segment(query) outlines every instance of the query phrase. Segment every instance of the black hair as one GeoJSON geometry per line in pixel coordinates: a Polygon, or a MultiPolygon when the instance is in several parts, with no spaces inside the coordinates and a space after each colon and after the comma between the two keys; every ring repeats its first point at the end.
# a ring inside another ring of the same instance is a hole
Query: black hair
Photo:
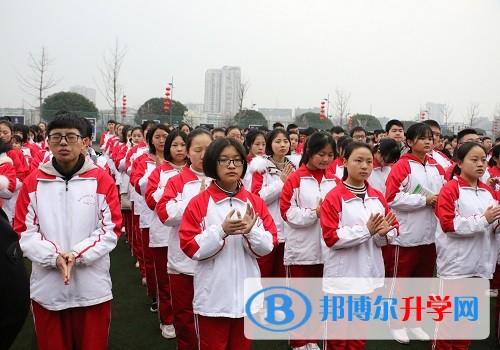
{"type": "Polygon", "coordinates": [[[157,154],[156,153],[156,149],[154,145],[153,144],[153,137],[154,133],[158,130],[162,130],[166,132],[168,135],[168,129],[166,125],[162,124],[156,124],[148,131],[147,135],[146,140],[149,146],[149,153],[153,155],[157,154]]]}
{"type": "Polygon", "coordinates": [[[109,120],[108,120],[107,124],[117,124],[117,122],[115,120],[111,119],[109,120]]]}
{"type": "Polygon", "coordinates": [[[289,151],[288,149],[287,155],[289,155],[291,150],[290,149],[290,136],[289,138],[290,133],[293,133],[298,135],[299,134],[293,131],[289,132],[288,132],[284,129],[280,128],[276,128],[269,133],[266,138],[266,155],[272,156],[274,153],[272,149],[272,143],[275,138],[280,134],[283,134],[289,142],[289,151]]]}
{"type": "Polygon", "coordinates": [[[347,135],[342,135],[337,141],[337,155],[342,155],[343,151],[348,144],[352,142],[354,142],[352,138],[351,137],[347,135]],[[342,149],[342,153],[341,151],[342,149]]]}
{"type": "Polygon", "coordinates": [[[330,129],[330,133],[340,134],[341,133],[345,133],[345,130],[340,126],[334,126],[330,129]]]}
{"type": "Polygon", "coordinates": [[[0,154],[4,153],[12,149],[12,145],[10,143],[3,141],[4,140],[0,138],[0,154]]]}
{"type": "Polygon", "coordinates": [[[13,132],[21,132],[22,134],[22,142],[25,143],[28,141],[29,133],[29,127],[26,125],[17,123],[19,124],[13,124],[13,132]]]}
{"type": "Polygon", "coordinates": [[[467,135],[472,135],[470,134],[478,135],[477,131],[471,128],[466,128],[468,129],[464,129],[459,132],[458,131],[457,138],[457,143],[460,143],[463,138],[467,135]]]}
{"type": "MultiPolygon", "coordinates": [[[[89,120],[83,117],[80,117],[79,115],[79,117],[84,125],[85,125],[86,130],[84,134],[85,136],[82,135],[82,137],[86,137],[90,139],[88,140],[92,140],[93,132],[93,127],[89,120]]],[[[115,126],[117,125],[116,123],[115,126]]]]}
{"type": "MultiPolygon", "coordinates": [[[[247,150],[247,153],[250,152],[250,149],[256,139],[259,135],[263,137],[265,142],[266,142],[266,136],[264,132],[260,130],[252,129],[250,130],[249,130],[245,138],[244,144],[247,150]]],[[[266,149],[267,147],[267,142],[266,144],[266,149]]]]}
{"type": "Polygon", "coordinates": [[[123,129],[122,130],[121,137],[120,141],[126,143],[128,141],[127,136],[128,131],[132,129],[132,126],[130,125],[124,125],[123,129]]]}
{"type": "Polygon", "coordinates": [[[289,132],[290,132],[291,129],[295,129],[299,127],[296,124],[292,123],[291,123],[287,125],[286,131],[289,132]]]}
{"type": "Polygon", "coordinates": [[[315,128],[313,127],[309,127],[305,129],[301,134],[305,135],[306,136],[310,136],[316,132],[317,132],[319,131],[315,128]]]}
{"type": "Polygon", "coordinates": [[[217,132],[221,132],[224,133],[225,136],[225,129],[221,127],[216,127],[218,128],[214,128],[210,130],[211,135],[213,136],[213,134],[217,132]]]}
{"type": "Polygon", "coordinates": [[[278,128],[284,128],[284,126],[281,122],[277,122],[273,124],[272,127],[273,129],[278,128]]]}
{"type": "Polygon", "coordinates": [[[156,125],[156,122],[155,122],[151,120],[146,120],[141,124],[141,128],[143,132],[144,135],[144,133],[149,126],[150,125],[156,125]]]}
{"type": "Polygon", "coordinates": [[[210,144],[205,153],[203,160],[203,167],[205,175],[212,178],[216,180],[220,180],[220,179],[217,173],[218,159],[222,151],[227,147],[232,146],[236,149],[240,156],[243,162],[243,170],[241,176],[242,179],[247,171],[247,166],[245,150],[242,144],[237,140],[231,137],[222,137],[216,139],[210,144]]]}
{"type": "Polygon", "coordinates": [[[225,130],[225,136],[229,136],[228,135],[231,130],[238,129],[240,132],[241,134],[241,128],[237,126],[233,125],[234,126],[228,126],[225,130]]]}
{"type": "Polygon", "coordinates": [[[171,153],[170,149],[175,138],[179,136],[181,137],[185,144],[187,136],[183,131],[179,130],[172,130],[168,135],[165,141],[164,154],[164,159],[167,161],[171,161],[172,159],[171,153]]]}
{"type": "Polygon", "coordinates": [[[436,127],[440,129],[441,131],[441,127],[437,121],[430,119],[423,121],[423,123],[429,125],[431,127],[436,127]]]}
{"type": "Polygon", "coordinates": [[[387,164],[392,164],[398,161],[400,156],[400,150],[397,142],[393,139],[385,138],[380,141],[372,150],[373,155],[379,150],[382,157],[387,164]]]}
{"type": "Polygon", "coordinates": [[[143,126],[136,126],[132,128],[131,133],[132,133],[136,130],[140,130],[142,134],[143,135],[144,135],[144,131],[142,127],[143,126]]]}
{"type": "Polygon", "coordinates": [[[187,126],[190,132],[191,131],[194,129],[188,124],[186,123],[181,123],[177,128],[178,130],[182,130],[182,127],[187,126]]]}
{"type": "Polygon", "coordinates": [[[453,179],[453,178],[455,174],[459,175],[461,174],[461,170],[458,164],[459,160],[462,163],[466,156],[474,147],[478,147],[482,149],[486,156],[486,151],[485,149],[481,144],[473,142],[469,142],[465,143],[457,149],[455,150],[454,155],[455,158],[457,162],[454,167],[451,173],[449,180],[453,179]]]}
{"type": "MultiPolygon", "coordinates": [[[[431,129],[429,125],[422,123],[417,123],[409,127],[406,133],[406,141],[412,141],[414,142],[419,139],[423,137],[426,137],[433,138],[433,134],[431,129]]],[[[410,149],[411,151],[411,146],[410,149]]]]}
{"type": "Polygon", "coordinates": [[[25,142],[22,137],[16,134],[12,136],[12,140],[13,144],[15,142],[22,144],[26,143],[25,142]]]}
{"type": "Polygon", "coordinates": [[[486,140],[490,140],[491,142],[491,137],[487,136],[485,136],[482,138],[482,142],[486,140]]]}
{"type": "Polygon", "coordinates": [[[260,125],[257,129],[266,133],[270,131],[269,130],[268,127],[264,125],[260,125]]]}
{"type": "Polygon", "coordinates": [[[315,154],[319,152],[329,144],[331,145],[334,153],[334,159],[337,155],[336,144],[333,138],[330,133],[324,132],[314,132],[307,140],[307,142],[304,148],[304,151],[301,159],[299,165],[306,164],[308,163],[311,157],[315,154]]]}
{"type": "Polygon", "coordinates": [[[34,134],[34,142],[39,142],[43,141],[43,137],[41,134],[41,129],[36,125],[30,125],[29,127],[29,131],[34,134]]]}
{"type": "Polygon", "coordinates": [[[393,126],[397,126],[403,128],[403,133],[404,131],[404,125],[400,120],[392,119],[387,122],[385,128],[387,134],[392,127],[393,126]]]}
{"type": "MultiPolygon", "coordinates": [[[[344,154],[343,158],[347,160],[356,149],[364,148],[367,149],[372,155],[372,150],[369,145],[363,142],[353,142],[355,141],[351,142],[346,146],[344,150],[344,154]]],[[[343,176],[342,180],[345,180],[348,176],[348,172],[347,167],[344,167],[343,172],[343,176]]]]}
{"type": "Polygon", "coordinates": [[[373,134],[376,138],[377,137],[381,134],[385,133],[387,132],[383,129],[377,129],[375,130],[374,130],[373,134]]]}
{"type": "Polygon", "coordinates": [[[186,143],[186,149],[188,152],[191,145],[194,138],[200,135],[205,135],[209,136],[212,141],[213,139],[213,137],[211,133],[207,130],[203,128],[198,128],[194,130],[188,135],[187,134],[186,143]]]}
{"type": "Polygon", "coordinates": [[[365,137],[367,135],[367,131],[362,127],[361,126],[357,126],[353,128],[352,128],[350,132],[350,137],[352,138],[355,132],[363,131],[365,133],[365,137]]]}
{"type": "Polygon", "coordinates": [[[497,161],[493,159],[496,158],[500,158],[500,145],[497,145],[491,148],[490,153],[491,156],[488,162],[488,164],[490,167],[497,166],[497,161]]]}
{"type": "Polygon", "coordinates": [[[13,127],[11,122],[5,119],[0,119],[0,125],[4,125],[10,129],[11,131],[12,134],[13,132],[13,127]]]}
{"type": "Polygon", "coordinates": [[[82,138],[87,137],[85,136],[88,132],[86,123],[79,117],[75,114],[66,110],[61,110],[55,113],[53,120],[48,123],[46,134],[49,135],[52,130],[57,129],[77,129],[79,132],[82,138]]]}

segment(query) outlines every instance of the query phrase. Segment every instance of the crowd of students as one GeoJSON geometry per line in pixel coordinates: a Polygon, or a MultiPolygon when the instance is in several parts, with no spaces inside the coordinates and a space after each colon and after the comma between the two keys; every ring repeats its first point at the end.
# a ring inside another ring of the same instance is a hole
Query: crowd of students
{"type": "MultiPolygon", "coordinates": [[[[244,337],[244,280],[248,277],[286,277],[291,282],[298,277],[432,277],[436,268],[438,277],[445,279],[477,277],[492,279],[497,265],[497,241],[495,233],[500,215],[498,200],[500,165],[500,145],[492,146],[490,138],[480,137],[474,129],[464,129],[445,143],[438,123],[431,120],[414,124],[405,131],[402,121],[390,120],[384,129],[370,134],[361,127],[355,127],[348,133],[339,126],[326,131],[274,124],[273,129],[242,130],[236,126],[209,130],[184,124],[177,127],[146,121],[138,128],[110,121],[100,140],[103,156],[96,156],[90,148],[91,130],[85,122],[78,135],[87,142],[82,144],[82,160],[96,165],[100,172],[108,172],[120,192],[121,219],[116,219],[108,200],[116,195],[100,185],[95,190],[107,199],[100,210],[110,210],[109,216],[97,215],[103,220],[109,220],[109,225],[96,223],[97,230],[106,227],[114,233],[102,256],[106,256],[119,236],[116,231],[123,217],[123,230],[151,302],[150,311],[158,312],[161,335],[166,338],[176,338],[178,349],[251,349],[251,341],[244,337]]],[[[48,133],[0,121],[0,135],[4,158],[0,157],[0,195],[3,209],[11,219],[21,182],[31,173],[35,173],[54,157],[53,145],[77,142],[66,135],[48,133]]],[[[28,190],[21,190],[22,200],[17,205],[14,226],[28,249],[36,237],[27,205],[35,200],[30,193],[40,175],[24,183],[28,190]]],[[[73,255],[50,255],[51,260],[34,251],[24,253],[37,265],[58,267],[56,259],[68,267],[86,252],[69,250],[73,255]]],[[[430,341],[428,334],[421,327],[406,328],[402,323],[392,322],[390,331],[397,342],[410,343],[409,334],[422,341],[430,341]]],[[[366,340],[325,340],[325,349],[364,349],[366,340]]],[[[437,340],[431,342],[435,349],[468,348],[470,341],[437,340]]],[[[293,338],[289,342],[292,349],[320,349],[314,340],[293,338]]],[[[45,307],[34,296],[32,283],[32,298],[37,309],[45,307]]],[[[59,268],[68,282],[72,271],[59,268]]],[[[54,214],[41,210],[39,221],[54,214]]],[[[369,293],[382,285],[370,285],[364,293],[369,293]]],[[[265,319],[265,313],[257,307],[253,312],[265,319]]],[[[72,123],[54,127],[72,129],[72,123]]],[[[56,166],[57,176],[67,174],[56,166]]]]}

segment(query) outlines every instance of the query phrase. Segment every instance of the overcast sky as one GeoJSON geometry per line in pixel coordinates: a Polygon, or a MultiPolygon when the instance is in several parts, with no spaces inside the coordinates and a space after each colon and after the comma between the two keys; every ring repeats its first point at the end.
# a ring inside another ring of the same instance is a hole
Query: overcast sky
{"type": "MultiPolygon", "coordinates": [[[[186,0],[182,1],[160,0],[117,0],[55,1],[0,0],[0,107],[21,107],[23,98],[33,101],[20,90],[15,70],[27,75],[29,52],[39,56],[42,45],[46,47],[50,57],[56,59],[50,69],[63,80],[48,93],[68,90],[73,84],[96,88],[94,81],[101,80],[97,66],[102,64],[104,54],[117,38],[127,49],[120,78],[129,106],[138,107],[150,97],[162,97],[167,83],[174,77],[174,98],[184,103],[203,103],[205,70],[226,65],[240,66],[243,78],[252,82],[244,106],[275,108],[319,107],[321,99],[334,96],[336,87],[351,93],[350,109],[351,113],[371,113],[376,116],[404,119],[412,118],[426,102],[445,102],[452,106],[454,120],[461,121],[470,102],[479,102],[481,116],[491,117],[500,101],[500,0],[260,0],[186,0]]],[[[102,96],[97,97],[97,107],[108,109],[102,96]]]]}

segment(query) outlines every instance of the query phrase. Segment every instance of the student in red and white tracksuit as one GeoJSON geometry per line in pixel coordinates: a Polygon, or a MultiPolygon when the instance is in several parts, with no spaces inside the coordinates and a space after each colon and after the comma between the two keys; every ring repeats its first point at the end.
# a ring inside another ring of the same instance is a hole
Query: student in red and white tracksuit
{"type": "Polygon", "coordinates": [[[290,155],[290,143],[289,136],[285,130],[280,128],[275,128],[268,136],[266,144],[266,148],[267,158],[261,157],[253,159],[249,166],[249,171],[252,175],[252,182],[251,192],[261,197],[265,202],[275,222],[278,232],[278,246],[269,254],[262,258],[258,259],[262,277],[285,277],[286,274],[283,261],[285,244],[284,227],[285,224],[280,213],[280,198],[284,184],[290,175],[295,169],[299,167],[300,156],[296,155],[290,155]]]}
{"type": "Polygon", "coordinates": [[[177,345],[180,350],[190,350],[198,349],[198,341],[196,334],[192,304],[194,292],[193,279],[196,262],[188,257],[180,248],[178,231],[186,207],[190,200],[206,188],[210,183],[211,179],[206,177],[203,172],[203,157],[208,146],[212,141],[212,136],[207,130],[199,128],[192,131],[187,138],[186,145],[190,164],[184,168],[180,174],[170,179],[157,205],[157,212],[160,220],[169,230],[167,271],[170,281],[173,311],[175,316],[175,328],[177,345]]]}
{"type": "Polygon", "coordinates": [[[140,205],[140,209],[139,227],[141,231],[142,246],[143,258],[146,276],[146,283],[148,296],[152,298],[151,312],[157,312],[157,307],[156,294],[157,296],[156,279],[154,269],[153,253],[149,244],[149,230],[153,217],[153,212],[147,205],[144,198],[148,179],[149,176],[155,168],[165,161],[164,156],[164,152],[166,141],[168,134],[167,127],[163,124],[157,124],[149,130],[147,140],[149,147],[149,152],[141,155],[132,163],[132,169],[130,178],[130,182],[137,194],[135,203],[140,205]]]}
{"type": "MultiPolygon", "coordinates": [[[[457,281],[456,279],[476,277],[491,279],[496,266],[497,256],[497,245],[495,233],[500,215],[500,209],[494,192],[491,187],[479,181],[486,168],[486,152],[480,144],[468,142],[462,145],[456,151],[457,165],[454,171],[458,174],[444,186],[440,193],[436,204],[435,213],[439,221],[436,236],[437,264],[437,276],[442,280],[440,286],[440,295],[447,295],[447,288],[454,288],[449,286],[450,280],[457,281]]],[[[450,340],[451,332],[463,332],[456,323],[451,330],[448,323],[436,326],[433,349],[466,349],[470,346],[471,340],[450,340]],[[440,339],[446,335],[448,339],[440,339]]]]}
{"type": "MultiPolygon", "coordinates": [[[[340,180],[334,175],[326,170],[335,157],[335,142],[330,134],[317,132],[308,138],[299,169],[290,175],[284,185],[280,200],[280,212],[285,224],[284,228],[285,238],[284,263],[286,270],[287,277],[291,279],[289,283],[293,283],[293,278],[310,277],[322,278],[323,274],[323,257],[326,247],[321,232],[320,222],[321,210],[321,204],[327,193],[335,187],[340,180]]],[[[293,335],[294,340],[290,340],[290,347],[297,348],[311,344],[317,345],[312,341],[298,338],[298,335],[293,335]]]]}
{"type": "Polygon", "coordinates": [[[52,161],[44,164],[36,171],[27,177],[20,191],[15,214],[14,229],[20,236],[20,245],[25,255],[33,262],[30,286],[33,312],[38,344],[38,349],[106,349],[108,345],[108,335],[111,316],[111,285],[109,252],[116,246],[121,230],[121,214],[117,190],[111,177],[83,155],[85,136],[80,136],[72,143],[60,136],[85,135],[85,127],[75,114],[65,113],[56,116],[47,127],[49,137],[56,136],[56,141],[51,140],[50,146],[54,155],[52,161]]]}
{"type": "Polygon", "coordinates": [[[250,170],[250,166],[254,160],[258,161],[264,158],[266,154],[266,137],[263,131],[254,129],[251,129],[247,134],[245,138],[245,145],[248,150],[248,154],[246,158],[247,162],[249,166],[242,181],[246,189],[250,190],[252,186],[252,173],[250,170]]]}
{"type": "Polygon", "coordinates": [[[166,338],[171,338],[175,337],[174,318],[172,307],[169,277],[167,273],[168,249],[171,229],[163,225],[158,216],[156,209],[157,202],[161,197],[168,180],[179,173],[186,163],[186,134],[178,130],[174,130],[169,133],[165,142],[164,153],[165,161],[152,171],[148,180],[145,195],[145,199],[149,209],[153,211],[149,232],[149,246],[153,254],[153,258],[157,296],[158,311],[162,336],[166,338]]]}
{"type": "MultiPolygon", "coordinates": [[[[363,143],[353,142],[346,146],[344,154],[344,168],[347,173],[342,182],[328,193],[321,207],[321,225],[323,237],[328,248],[325,255],[323,291],[330,294],[370,294],[376,289],[383,286],[385,273],[381,247],[388,245],[397,235],[397,223],[395,214],[390,212],[383,194],[370,186],[366,180],[371,175],[373,155],[369,146],[363,143]],[[351,279],[339,279],[344,278],[366,278],[363,280],[359,279],[354,285],[351,279]],[[328,278],[335,278],[335,281],[329,281],[328,278]]],[[[364,349],[366,342],[366,329],[350,329],[344,324],[327,323],[326,349],[330,350],[339,349],[364,349]],[[360,339],[342,340],[329,339],[340,329],[355,336],[359,334],[360,339]]]]}
{"type": "MultiPolygon", "coordinates": [[[[245,278],[260,278],[259,266],[256,259],[270,253],[277,242],[276,235],[276,227],[263,200],[249,192],[242,186],[240,180],[246,170],[245,151],[242,145],[234,138],[218,138],[211,143],[206,152],[203,161],[203,168],[206,175],[214,179],[207,189],[193,198],[186,207],[179,231],[180,245],[185,254],[197,262],[194,273],[194,291],[193,308],[200,350],[243,350],[251,348],[251,340],[245,339],[244,332],[245,302],[243,293],[245,278]]],[[[251,305],[251,314],[257,313],[262,306],[263,297],[251,305]]],[[[258,290],[263,287],[259,281],[254,283],[250,290],[258,290]]]]}
{"type": "MultiPolygon", "coordinates": [[[[436,252],[434,243],[437,221],[433,209],[438,194],[445,183],[443,169],[436,161],[427,154],[432,149],[433,141],[432,131],[428,125],[419,123],[410,127],[407,131],[407,143],[410,148],[410,152],[403,155],[392,167],[386,183],[386,197],[390,207],[396,214],[399,222],[399,235],[393,243],[393,277],[432,277],[436,258],[436,252]]],[[[409,342],[405,329],[399,321],[392,323],[393,334],[397,341],[405,343],[409,342]]],[[[429,340],[428,336],[423,336],[419,327],[412,327],[411,332],[422,334],[421,340],[429,340]]]]}

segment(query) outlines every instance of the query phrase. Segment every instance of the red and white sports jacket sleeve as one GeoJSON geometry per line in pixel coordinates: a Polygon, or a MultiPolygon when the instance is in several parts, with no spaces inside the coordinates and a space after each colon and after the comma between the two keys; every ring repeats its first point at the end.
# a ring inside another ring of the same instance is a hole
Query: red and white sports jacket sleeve
{"type": "Polygon", "coordinates": [[[263,186],[264,177],[266,173],[254,172],[252,176],[252,181],[251,192],[256,195],[260,196],[264,200],[266,204],[272,203],[280,198],[284,184],[279,176],[277,176],[276,180],[269,184],[263,186]]]}
{"type": "Polygon", "coordinates": [[[31,242],[23,248],[26,255],[30,257],[30,260],[44,267],[51,268],[56,268],[56,260],[58,256],[62,252],[57,242],[47,240],[39,228],[36,204],[37,205],[35,192],[37,187],[36,172],[28,177],[21,187],[17,200],[13,227],[17,234],[25,240],[31,242]]]}
{"type": "Polygon", "coordinates": [[[387,202],[392,208],[404,211],[413,211],[415,208],[426,207],[426,197],[420,194],[413,194],[405,192],[405,188],[408,184],[411,170],[408,162],[400,160],[390,168],[391,170],[386,181],[386,196],[387,202]]]}
{"type": "Polygon", "coordinates": [[[0,157],[0,198],[4,199],[8,199],[12,198],[15,192],[22,184],[17,180],[15,169],[11,159],[7,157],[0,157]]]}
{"type": "Polygon", "coordinates": [[[300,177],[296,176],[297,171],[289,176],[283,187],[282,193],[280,199],[280,212],[283,219],[285,221],[293,228],[305,228],[315,223],[318,219],[316,212],[316,208],[303,208],[298,206],[296,198],[294,198],[296,191],[300,185],[300,177]]]}
{"type": "Polygon", "coordinates": [[[191,198],[183,200],[182,195],[184,185],[184,181],[181,173],[169,179],[166,185],[162,196],[157,205],[157,212],[161,222],[168,226],[176,226],[181,223],[185,210],[191,198]]]}
{"type": "MultiPolygon", "coordinates": [[[[461,237],[472,236],[480,234],[485,234],[485,229],[490,225],[483,214],[472,215],[467,217],[461,216],[457,207],[457,201],[459,198],[459,180],[453,179],[443,187],[438,197],[435,208],[435,214],[443,231],[450,237],[461,237]]],[[[483,188],[488,188],[488,191],[492,192],[485,184],[483,188]]],[[[495,197],[494,193],[491,193],[493,198],[495,197]]],[[[474,206],[472,202],[470,206],[474,206]]]]}
{"type": "Polygon", "coordinates": [[[161,169],[162,168],[158,167],[157,168],[153,170],[148,179],[145,194],[145,199],[146,203],[150,209],[154,211],[156,207],[157,203],[156,200],[153,195],[158,189],[160,178],[161,169]]]}
{"type": "Polygon", "coordinates": [[[242,240],[243,245],[249,254],[257,258],[264,256],[270,253],[274,247],[278,246],[277,229],[274,220],[270,214],[264,201],[258,196],[249,193],[249,197],[256,215],[258,215],[258,218],[251,231],[247,234],[243,236],[244,240],[242,240]],[[266,233],[271,233],[271,238],[270,236],[266,233]],[[270,237],[272,241],[268,241],[270,237]]]}
{"type": "Polygon", "coordinates": [[[225,233],[220,225],[212,225],[208,227],[204,227],[204,219],[207,214],[208,204],[210,197],[207,190],[193,198],[186,209],[179,229],[180,243],[181,248],[187,256],[194,260],[203,260],[211,258],[215,256],[221,251],[225,244],[225,233]]]}

